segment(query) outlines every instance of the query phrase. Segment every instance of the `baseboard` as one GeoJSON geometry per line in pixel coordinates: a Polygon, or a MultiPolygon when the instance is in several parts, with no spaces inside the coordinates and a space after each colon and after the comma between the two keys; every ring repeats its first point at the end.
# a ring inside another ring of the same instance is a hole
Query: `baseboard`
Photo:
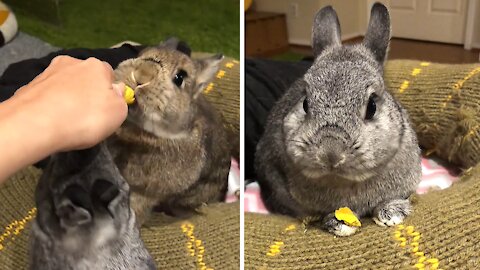
{"type": "Polygon", "coordinates": [[[478,42],[473,43],[471,45],[473,50],[474,49],[480,49],[480,43],[478,42]]]}
{"type": "Polygon", "coordinates": [[[311,46],[311,40],[303,39],[301,39],[289,38],[289,44],[298,45],[307,46],[311,46]]]}
{"type": "MultiPolygon", "coordinates": [[[[289,44],[296,45],[307,46],[311,46],[311,40],[309,39],[303,39],[289,38],[289,44]]],[[[348,40],[363,36],[364,34],[365,33],[357,32],[353,32],[355,33],[351,33],[342,35],[342,41],[348,40]]]]}
{"type": "Polygon", "coordinates": [[[357,38],[360,37],[362,37],[366,34],[361,32],[356,32],[354,33],[353,33],[342,35],[342,41],[344,41],[357,38]]]}

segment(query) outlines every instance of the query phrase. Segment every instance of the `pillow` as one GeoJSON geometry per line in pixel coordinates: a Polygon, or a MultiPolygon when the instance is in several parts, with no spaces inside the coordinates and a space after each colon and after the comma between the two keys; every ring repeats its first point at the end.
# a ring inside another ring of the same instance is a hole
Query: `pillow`
{"type": "Polygon", "coordinates": [[[15,15],[13,13],[4,3],[0,2],[0,47],[11,40],[16,34],[18,30],[18,27],[15,15]]]}

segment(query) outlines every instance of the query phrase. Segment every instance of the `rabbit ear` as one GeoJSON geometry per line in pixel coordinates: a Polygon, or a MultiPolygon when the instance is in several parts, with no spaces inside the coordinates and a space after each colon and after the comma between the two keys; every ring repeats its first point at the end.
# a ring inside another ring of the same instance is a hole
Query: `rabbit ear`
{"type": "MultiPolygon", "coordinates": [[[[59,153],[55,155],[55,169],[56,173],[64,175],[75,174],[79,172],[90,164],[93,163],[100,150],[100,145],[95,146],[87,149],[59,153]]],[[[65,179],[56,179],[55,181],[61,182],[65,179]]]]}
{"type": "Polygon", "coordinates": [[[119,187],[113,183],[107,180],[103,179],[96,179],[91,189],[92,195],[92,200],[99,202],[109,213],[113,218],[114,216],[116,206],[121,202],[119,198],[120,192],[119,187]]]}
{"type": "Polygon", "coordinates": [[[91,222],[92,217],[89,211],[84,208],[76,206],[70,201],[64,201],[58,208],[56,213],[59,218],[61,224],[63,228],[75,227],[91,222]]]}
{"type": "Polygon", "coordinates": [[[169,38],[160,44],[160,46],[168,48],[175,50],[176,50],[178,43],[179,45],[180,40],[178,38],[174,37],[169,37],[169,38]]]}
{"type": "Polygon", "coordinates": [[[91,222],[92,216],[89,210],[91,207],[91,203],[88,192],[79,185],[77,184],[73,184],[65,189],[63,193],[60,201],[56,208],[56,214],[60,220],[60,224],[65,228],[79,226],[91,222]]]}
{"type": "Polygon", "coordinates": [[[218,54],[202,59],[196,60],[195,65],[197,70],[197,74],[196,83],[197,87],[195,91],[194,97],[195,99],[207,85],[214,77],[220,67],[220,64],[224,57],[222,54],[218,54]]]}
{"type": "Polygon", "coordinates": [[[316,14],[313,25],[312,36],[312,44],[314,56],[316,57],[321,54],[324,49],[329,46],[341,46],[341,33],[339,21],[337,15],[335,11],[331,6],[328,6],[323,8],[316,14]]]}
{"type": "Polygon", "coordinates": [[[390,39],[390,20],[389,13],[386,7],[379,3],[375,3],[371,10],[371,15],[368,27],[363,43],[374,54],[375,58],[378,62],[382,64],[385,60],[390,39]]]}
{"type": "Polygon", "coordinates": [[[186,42],[182,41],[175,37],[171,37],[166,40],[166,41],[159,45],[161,46],[173,49],[183,53],[188,56],[191,56],[191,50],[189,46],[186,42]]]}

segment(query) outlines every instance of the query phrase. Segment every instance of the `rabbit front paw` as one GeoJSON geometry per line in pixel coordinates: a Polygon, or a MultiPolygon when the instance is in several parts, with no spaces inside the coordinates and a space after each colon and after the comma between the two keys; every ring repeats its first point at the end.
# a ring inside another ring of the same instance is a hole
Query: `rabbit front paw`
{"type": "Polygon", "coordinates": [[[358,227],[352,226],[347,225],[337,219],[336,218],[334,214],[333,213],[328,215],[324,218],[322,223],[322,227],[329,232],[332,233],[337,236],[349,236],[354,234],[358,229],[358,227]]]}
{"type": "Polygon", "coordinates": [[[402,223],[406,216],[407,216],[412,212],[411,205],[408,199],[406,200],[402,200],[394,200],[381,204],[374,209],[373,218],[375,223],[381,226],[394,226],[402,223]]]}

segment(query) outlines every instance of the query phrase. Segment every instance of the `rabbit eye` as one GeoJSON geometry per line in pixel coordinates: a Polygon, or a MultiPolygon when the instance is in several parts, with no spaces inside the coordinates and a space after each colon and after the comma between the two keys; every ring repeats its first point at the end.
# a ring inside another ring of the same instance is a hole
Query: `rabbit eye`
{"type": "Polygon", "coordinates": [[[187,75],[186,71],[180,69],[173,79],[173,82],[177,87],[181,87],[183,83],[185,77],[186,79],[187,75]]]}
{"type": "Polygon", "coordinates": [[[308,114],[308,108],[309,110],[307,99],[305,98],[303,102],[303,108],[306,114],[307,112],[308,114]]]}
{"type": "Polygon", "coordinates": [[[376,104],[375,102],[376,94],[372,94],[369,98],[368,102],[367,107],[365,118],[367,120],[371,120],[375,114],[376,110],[376,104]]]}

